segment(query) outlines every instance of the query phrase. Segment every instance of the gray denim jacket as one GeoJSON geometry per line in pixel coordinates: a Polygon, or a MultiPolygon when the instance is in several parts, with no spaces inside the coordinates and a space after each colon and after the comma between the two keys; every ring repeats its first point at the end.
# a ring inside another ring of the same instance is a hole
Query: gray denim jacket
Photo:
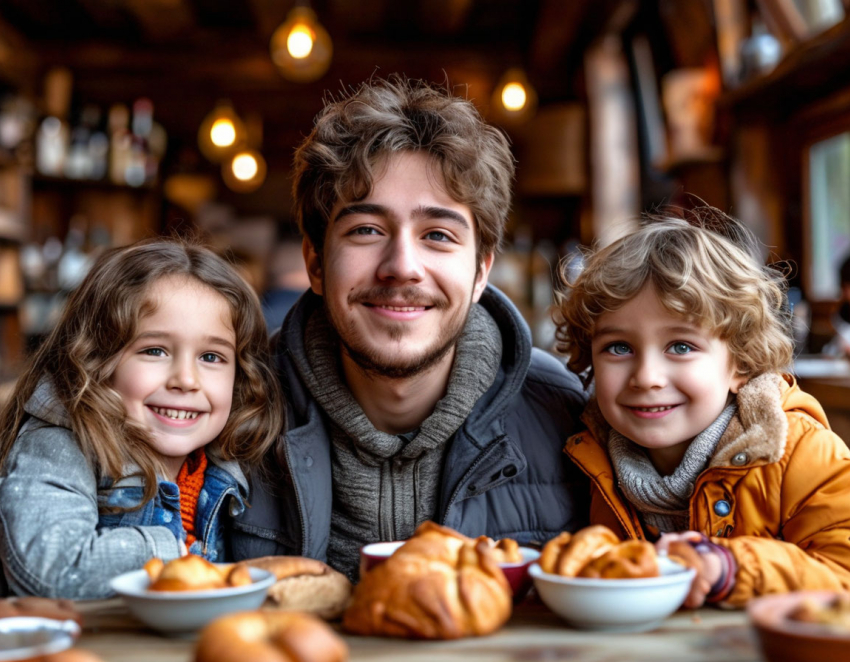
{"type": "MultiPolygon", "coordinates": [[[[98,504],[116,504],[116,495],[141,494],[138,478],[126,478],[114,484],[97,476],[83,454],[71,429],[68,414],[53,394],[50,383],[42,382],[26,405],[27,418],[5,462],[0,480],[0,562],[3,570],[0,593],[76,599],[94,599],[112,595],[108,580],[124,572],[140,569],[154,555],[167,561],[180,555],[179,497],[174,484],[163,481],[155,502],[176,505],[176,527],[150,524],[164,521],[154,502],[119,516],[99,514],[98,504]]],[[[210,458],[216,465],[217,484],[226,485],[215,500],[219,507],[228,501],[231,516],[241,512],[248,486],[237,464],[210,458]]],[[[220,530],[215,536],[217,546],[222,536],[220,530]]],[[[132,505],[119,496],[120,505],[132,505]]]]}

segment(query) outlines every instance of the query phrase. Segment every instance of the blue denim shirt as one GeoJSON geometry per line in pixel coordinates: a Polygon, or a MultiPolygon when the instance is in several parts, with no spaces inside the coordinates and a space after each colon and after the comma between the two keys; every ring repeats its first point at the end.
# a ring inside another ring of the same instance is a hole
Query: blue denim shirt
{"type": "MultiPolygon", "coordinates": [[[[195,526],[195,531],[199,533],[196,540],[189,548],[189,552],[203,557],[212,562],[228,561],[225,543],[225,529],[222,509],[227,506],[229,515],[234,517],[242,513],[245,507],[245,496],[236,477],[220,466],[210,461],[204,475],[204,483],[198,498],[195,526]]],[[[115,513],[102,513],[99,517],[98,530],[116,527],[161,526],[171,531],[177,540],[187,541],[181,518],[179,487],[171,481],[163,480],[158,485],[156,496],[139,509],[115,513]]],[[[109,507],[131,508],[142,500],[143,489],[142,485],[120,482],[117,487],[111,489],[110,481],[103,481],[98,491],[98,508],[109,507]]]]}

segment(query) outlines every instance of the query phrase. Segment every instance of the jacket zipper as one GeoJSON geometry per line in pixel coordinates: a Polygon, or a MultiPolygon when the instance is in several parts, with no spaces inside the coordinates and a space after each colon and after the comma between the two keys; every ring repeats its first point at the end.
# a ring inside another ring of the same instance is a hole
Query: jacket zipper
{"type": "Polygon", "coordinates": [[[301,548],[300,553],[304,556],[310,556],[306,548],[307,542],[306,535],[305,516],[297,482],[292,474],[291,467],[293,466],[289,449],[289,445],[284,441],[284,451],[287,463],[292,479],[293,489],[298,510],[299,516],[299,522],[301,529],[301,548]]]}
{"type": "MultiPolygon", "coordinates": [[[[473,474],[475,469],[483,460],[486,454],[486,449],[479,454],[479,455],[472,463],[450,498],[450,499],[443,514],[441,523],[443,524],[447,521],[449,512],[451,508],[454,504],[462,488],[467,482],[467,478],[473,474]]],[[[488,448],[504,439],[506,435],[502,435],[492,441],[488,448]]]]}

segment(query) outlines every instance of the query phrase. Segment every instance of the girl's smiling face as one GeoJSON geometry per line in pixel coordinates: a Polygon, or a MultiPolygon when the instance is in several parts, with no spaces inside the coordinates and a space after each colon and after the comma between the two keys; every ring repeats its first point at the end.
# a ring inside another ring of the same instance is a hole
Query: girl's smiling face
{"type": "Polygon", "coordinates": [[[164,458],[170,479],[175,479],[186,457],[217,438],[231,413],[236,367],[236,341],[229,305],[222,296],[207,286],[186,277],[166,277],[152,283],[147,298],[153,307],[152,312],[140,318],[135,338],[123,352],[112,378],[112,386],[121,396],[129,418],[143,425],[152,434],[152,447],[164,458]]]}
{"type": "Polygon", "coordinates": [[[673,315],[664,308],[653,288],[647,284],[640,293],[616,311],[603,313],[597,320],[592,343],[592,360],[597,401],[604,418],[618,432],[646,449],[655,467],[664,475],[671,473],[679,464],[690,442],[719,416],[729,401],[730,393],[736,393],[747,379],[739,375],[726,343],[701,327],[673,315]]]}

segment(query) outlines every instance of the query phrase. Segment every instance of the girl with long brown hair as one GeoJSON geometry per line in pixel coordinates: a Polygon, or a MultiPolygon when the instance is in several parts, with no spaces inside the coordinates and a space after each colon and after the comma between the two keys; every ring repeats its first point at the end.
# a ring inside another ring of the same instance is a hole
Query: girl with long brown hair
{"type": "Polygon", "coordinates": [[[109,580],[117,574],[139,568],[154,555],[167,560],[189,551],[219,562],[230,557],[226,543],[229,518],[245,509],[249,488],[242,469],[259,463],[283,427],[284,414],[278,383],[269,363],[266,331],[257,296],[228,263],[206,248],[180,240],[149,240],[105,253],[70,298],[56,328],[29,361],[0,420],[0,589],[10,593],[93,599],[110,594],[109,580]]]}

